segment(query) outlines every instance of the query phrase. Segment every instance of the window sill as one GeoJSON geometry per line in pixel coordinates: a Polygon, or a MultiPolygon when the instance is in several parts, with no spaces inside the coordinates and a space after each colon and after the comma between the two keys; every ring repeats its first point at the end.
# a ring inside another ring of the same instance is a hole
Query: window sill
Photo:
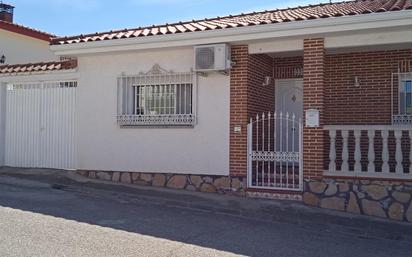
{"type": "Polygon", "coordinates": [[[398,115],[393,115],[392,122],[393,120],[393,125],[405,125],[412,124],[412,115],[410,114],[400,114],[398,115]]]}
{"type": "Polygon", "coordinates": [[[192,127],[195,125],[196,121],[195,115],[191,114],[175,114],[171,115],[118,115],[117,120],[118,124],[123,127],[192,127]]]}

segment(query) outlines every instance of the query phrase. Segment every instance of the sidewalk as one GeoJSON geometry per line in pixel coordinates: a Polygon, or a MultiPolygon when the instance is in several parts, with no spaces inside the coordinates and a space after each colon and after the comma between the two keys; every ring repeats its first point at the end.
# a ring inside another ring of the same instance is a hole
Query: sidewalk
{"type": "Polygon", "coordinates": [[[298,224],[303,227],[329,231],[339,228],[341,232],[362,238],[375,238],[407,241],[412,242],[412,224],[403,223],[333,211],[309,207],[298,202],[260,199],[194,192],[123,184],[85,178],[69,171],[38,169],[28,169],[0,168],[0,184],[17,183],[26,187],[45,187],[68,191],[73,191],[105,197],[109,191],[111,196],[128,202],[143,201],[155,205],[162,205],[183,208],[228,215],[269,222],[298,224]]]}

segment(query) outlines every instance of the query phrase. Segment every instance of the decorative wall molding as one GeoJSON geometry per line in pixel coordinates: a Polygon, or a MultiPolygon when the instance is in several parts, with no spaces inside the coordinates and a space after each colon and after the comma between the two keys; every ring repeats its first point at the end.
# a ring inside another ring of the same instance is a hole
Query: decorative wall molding
{"type": "Polygon", "coordinates": [[[398,71],[399,73],[412,72],[412,60],[403,60],[398,62],[398,71]]]}
{"type": "Polygon", "coordinates": [[[276,67],[274,70],[274,76],[276,79],[280,79],[299,78],[303,78],[303,67],[276,67]]]}

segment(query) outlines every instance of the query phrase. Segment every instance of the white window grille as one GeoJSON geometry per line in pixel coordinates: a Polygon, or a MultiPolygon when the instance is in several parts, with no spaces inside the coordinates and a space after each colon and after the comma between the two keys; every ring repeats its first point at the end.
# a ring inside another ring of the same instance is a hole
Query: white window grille
{"type": "Polygon", "coordinates": [[[393,124],[412,124],[412,73],[399,73],[398,78],[398,84],[397,105],[393,108],[398,111],[393,114],[393,124]]]}
{"type": "Polygon", "coordinates": [[[177,73],[165,71],[156,65],[147,73],[131,76],[127,75],[123,75],[118,78],[118,112],[117,121],[120,126],[194,126],[196,121],[195,116],[195,95],[196,91],[195,82],[195,74],[191,72],[177,73]]]}

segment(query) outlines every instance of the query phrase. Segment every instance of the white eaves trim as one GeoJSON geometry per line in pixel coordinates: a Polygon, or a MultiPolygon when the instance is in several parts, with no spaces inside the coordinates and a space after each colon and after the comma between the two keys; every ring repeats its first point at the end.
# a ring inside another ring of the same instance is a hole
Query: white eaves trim
{"type": "Polygon", "coordinates": [[[23,82],[44,81],[67,80],[76,80],[79,78],[79,74],[77,68],[69,70],[51,71],[44,71],[32,72],[14,73],[0,74],[0,83],[12,83],[23,82]]]}
{"type": "Polygon", "coordinates": [[[330,33],[334,33],[355,31],[382,28],[395,28],[412,25],[412,10],[403,10],[381,13],[377,13],[338,17],[325,18],[310,20],[243,27],[198,32],[194,32],[133,38],[79,43],[60,45],[51,45],[51,49],[57,55],[79,55],[97,53],[148,49],[187,46],[216,43],[232,43],[256,40],[269,39],[300,36],[307,37],[315,35],[324,35],[330,33]]]}
{"type": "MultiPolygon", "coordinates": [[[[325,48],[329,50],[338,49],[348,49],[363,48],[363,49],[375,46],[385,46],[386,50],[388,45],[407,45],[412,43],[412,27],[407,28],[403,28],[399,30],[391,29],[382,30],[374,29],[376,30],[371,29],[367,31],[346,33],[336,33],[325,36],[325,48]]],[[[303,51],[303,42],[302,38],[288,38],[272,39],[249,43],[249,54],[270,54],[303,51]]],[[[409,48],[412,47],[410,44],[409,48]]]]}

